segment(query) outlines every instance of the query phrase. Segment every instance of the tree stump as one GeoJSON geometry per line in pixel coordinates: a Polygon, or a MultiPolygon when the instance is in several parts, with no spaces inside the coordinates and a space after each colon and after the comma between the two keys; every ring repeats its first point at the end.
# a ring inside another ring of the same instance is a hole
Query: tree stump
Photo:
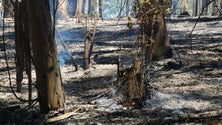
{"type": "Polygon", "coordinates": [[[128,107],[133,106],[137,107],[141,107],[147,98],[148,96],[147,90],[146,83],[144,79],[142,69],[142,64],[141,66],[142,61],[139,59],[134,59],[133,64],[134,65],[130,68],[124,69],[120,69],[120,77],[122,88],[123,102],[123,106],[128,107]]]}

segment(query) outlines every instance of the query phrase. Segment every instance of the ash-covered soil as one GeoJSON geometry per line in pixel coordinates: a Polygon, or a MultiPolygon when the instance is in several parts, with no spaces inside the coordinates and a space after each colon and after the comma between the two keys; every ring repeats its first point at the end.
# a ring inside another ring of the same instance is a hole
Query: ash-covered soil
{"type": "MultiPolygon", "coordinates": [[[[85,22],[77,23],[76,19],[70,18],[63,20],[59,20],[57,26],[57,30],[62,38],[57,40],[58,50],[62,78],[66,95],[66,112],[73,114],[68,118],[48,124],[218,124],[222,123],[221,117],[222,113],[222,33],[222,21],[218,20],[204,21],[198,23],[192,35],[190,33],[195,23],[194,21],[185,20],[175,21],[167,20],[167,28],[171,42],[171,46],[174,52],[173,58],[152,62],[148,68],[150,75],[149,81],[153,89],[152,99],[147,101],[143,108],[140,109],[123,107],[120,103],[121,99],[118,93],[119,89],[116,88],[117,80],[117,62],[120,46],[121,44],[123,48],[122,57],[122,62],[128,67],[132,60],[132,50],[136,37],[139,33],[138,25],[133,25],[132,29],[127,29],[127,19],[97,20],[97,31],[93,54],[92,55],[90,69],[84,71],[81,67],[83,64],[84,35],[86,30],[86,26],[85,22]],[[74,72],[75,69],[71,61],[67,51],[71,53],[79,67],[78,71],[74,72]],[[68,50],[64,49],[61,42],[61,39],[66,43],[68,50]]],[[[62,115],[62,113],[52,112],[45,116],[39,112],[38,104],[33,105],[30,110],[27,103],[17,100],[11,92],[4,55],[3,43],[1,41],[0,46],[0,124],[42,124],[46,123],[48,119],[57,115],[62,115]]],[[[16,90],[14,51],[14,46],[12,21],[8,20],[7,23],[6,38],[7,50],[6,50],[10,68],[12,87],[16,90]]],[[[20,98],[28,98],[28,90],[26,74],[23,83],[23,89],[22,93],[16,93],[20,98]]],[[[33,69],[33,98],[36,98],[35,81],[35,73],[33,69]]],[[[93,19],[88,25],[88,30],[93,30],[93,19]]]]}

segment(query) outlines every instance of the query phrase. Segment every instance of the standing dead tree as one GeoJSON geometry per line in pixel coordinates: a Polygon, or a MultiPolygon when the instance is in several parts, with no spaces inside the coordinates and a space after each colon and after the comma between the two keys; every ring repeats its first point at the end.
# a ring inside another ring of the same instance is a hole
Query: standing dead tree
{"type": "Polygon", "coordinates": [[[16,78],[17,88],[17,92],[21,92],[22,82],[23,78],[23,74],[24,70],[25,70],[28,77],[29,89],[29,100],[32,100],[32,89],[31,70],[31,59],[30,57],[31,55],[29,35],[28,26],[28,16],[26,4],[26,0],[20,1],[16,0],[14,4],[15,12],[14,11],[15,26],[14,24],[15,30],[15,38],[16,60],[16,78]]]}
{"type": "Polygon", "coordinates": [[[13,4],[12,0],[2,0],[2,3],[4,7],[4,14],[5,18],[9,18],[14,16],[12,16],[13,8],[13,4]]]}
{"type": "Polygon", "coordinates": [[[141,2],[141,8],[139,11],[139,18],[141,30],[141,34],[143,38],[146,42],[145,53],[146,61],[150,60],[148,59],[154,60],[158,60],[164,57],[172,57],[172,51],[170,47],[170,44],[167,31],[165,22],[164,17],[165,17],[164,12],[168,7],[170,3],[169,2],[168,0],[159,0],[161,1],[155,0],[149,0],[145,2],[141,2]]]}
{"type": "Polygon", "coordinates": [[[23,79],[23,75],[25,59],[24,60],[25,56],[25,45],[23,39],[23,33],[24,35],[23,28],[23,13],[22,8],[23,10],[21,3],[18,2],[18,0],[16,0],[14,8],[15,8],[15,12],[14,16],[15,22],[14,28],[15,26],[15,40],[16,56],[16,78],[17,88],[17,92],[21,92],[21,85],[22,87],[21,83],[23,79]]]}
{"type": "MultiPolygon", "coordinates": [[[[94,10],[94,18],[93,31],[92,36],[90,31],[88,31],[88,25],[86,25],[86,30],[87,29],[85,36],[84,43],[84,65],[83,67],[85,70],[89,68],[90,63],[90,59],[93,52],[93,48],[94,46],[96,33],[97,25],[97,16],[98,14],[96,10],[94,10]]],[[[97,8],[97,2],[94,2],[94,8],[97,8]]],[[[88,23],[88,17],[86,17],[86,24],[88,23]]]]}
{"type": "MultiPolygon", "coordinates": [[[[133,63],[131,67],[126,69],[118,67],[118,78],[120,82],[122,88],[123,100],[123,105],[128,106],[142,106],[147,98],[150,98],[152,89],[151,89],[148,81],[149,74],[147,74],[149,63],[153,60],[160,59],[164,57],[170,53],[169,57],[172,56],[172,51],[168,53],[169,41],[165,23],[164,18],[164,12],[170,3],[166,0],[137,0],[136,3],[135,11],[138,12],[138,22],[140,23],[141,31],[141,35],[137,37],[136,44],[135,42],[135,47],[137,51],[134,56],[133,63]]],[[[119,63],[118,66],[121,66],[119,63]]]]}
{"type": "Polygon", "coordinates": [[[83,69],[86,70],[89,68],[90,62],[90,58],[89,60],[90,56],[90,51],[89,53],[90,49],[89,51],[90,46],[91,36],[90,31],[87,31],[85,36],[84,43],[84,64],[83,69]]]}

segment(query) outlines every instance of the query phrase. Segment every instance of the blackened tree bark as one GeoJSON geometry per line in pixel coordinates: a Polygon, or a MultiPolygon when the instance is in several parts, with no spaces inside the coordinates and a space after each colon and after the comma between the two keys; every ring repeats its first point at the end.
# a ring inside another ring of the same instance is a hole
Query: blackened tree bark
{"type": "Polygon", "coordinates": [[[12,17],[13,10],[13,6],[11,2],[9,1],[11,0],[2,0],[2,1],[4,8],[4,14],[5,18],[9,18],[12,17]]]}
{"type": "Polygon", "coordinates": [[[60,108],[64,108],[64,104],[65,100],[64,93],[59,73],[57,58],[57,54],[56,45],[55,41],[53,37],[52,25],[49,6],[49,1],[47,0],[28,0],[27,3],[29,15],[29,24],[30,38],[32,42],[33,57],[34,65],[35,63],[36,77],[36,83],[38,94],[38,98],[40,106],[40,110],[45,113],[50,112],[48,111],[56,109],[60,108]]]}
{"type": "Polygon", "coordinates": [[[58,0],[59,6],[58,4],[58,8],[57,12],[58,10],[57,14],[59,18],[64,18],[68,17],[67,3],[67,0],[58,0]]]}
{"type": "Polygon", "coordinates": [[[98,8],[98,4],[97,0],[94,0],[93,3],[93,13],[94,17],[97,17],[98,13],[97,8],[98,8]]]}
{"type": "Polygon", "coordinates": [[[213,2],[213,9],[212,16],[218,16],[220,14],[218,9],[219,9],[220,6],[219,5],[220,0],[215,0],[215,2],[213,2]]]}
{"type": "Polygon", "coordinates": [[[85,36],[84,45],[84,62],[83,69],[85,70],[89,69],[90,62],[90,58],[89,60],[90,56],[90,43],[89,43],[91,38],[90,33],[91,32],[87,31],[85,36]]]}
{"type": "Polygon", "coordinates": [[[222,10],[222,1],[220,1],[219,8],[220,6],[220,10],[222,10]]]}
{"type": "Polygon", "coordinates": [[[197,16],[198,14],[198,0],[193,0],[193,16],[197,16]]]}
{"type": "MultiPolygon", "coordinates": [[[[201,10],[211,1],[209,0],[202,0],[201,10]]],[[[209,7],[206,7],[204,10],[203,15],[208,15],[209,7]]]]}
{"type": "Polygon", "coordinates": [[[126,16],[130,15],[129,14],[130,1],[128,0],[126,0],[126,16]]]}
{"type": "Polygon", "coordinates": [[[172,57],[172,52],[170,48],[169,49],[170,44],[168,36],[167,28],[166,28],[164,11],[160,8],[157,7],[162,6],[164,7],[164,3],[163,0],[150,0],[150,4],[147,3],[146,6],[144,3],[145,9],[141,10],[145,12],[142,13],[149,12],[147,13],[152,15],[148,16],[150,15],[140,15],[141,19],[142,17],[141,24],[141,29],[142,35],[143,35],[147,38],[145,39],[148,43],[150,45],[146,47],[145,53],[146,61],[153,60],[158,60],[164,57],[172,57]],[[153,12],[150,8],[151,6],[155,7],[153,8],[154,10],[158,10],[157,13],[153,12]]]}
{"type": "MultiPolygon", "coordinates": [[[[138,49],[141,53],[137,55],[138,57],[139,58],[135,58],[133,64],[131,68],[123,69],[122,71],[120,67],[119,68],[118,77],[120,80],[122,86],[123,94],[123,104],[126,106],[142,106],[147,98],[150,98],[151,93],[151,89],[148,89],[148,84],[146,70],[148,70],[143,67],[147,67],[150,61],[153,60],[157,60],[167,56],[165,55],[172,56],[172,53],[169,48],[169,42],[168,35],[164,18],[164,10],[168,8],[166,5],[170,4],[165,2],[164,0],[150,0],[148,1],[136,1],[137,8],[137,9],[134,10],[139,10],[138,14],[138,18],[140,23],[141,29],[141,34],[137,39],[137,43],[135,44],[140,44],[141,48],[140,46],[138,49]]],[[[120,64],[117,65],[120,66],[120,64]]]]}
{"type": "Polygon", "coordinates": [[[16,0],[15,3],[14,7],[15,9],[14,20],[15,18],[15,26],[14,24],[15,30],[15,42],[16,58],[16,80],[17,88],[17,92],[21,92],[21,85],[22,87],[21,83],[23,79],[24,64],[25,62],[24,63],[25,53],[25,45],[23,39],[23,33],[24,35],[23,28],[23,12],[24,14],[22,4],[17,1],[19,0],[16,0]]]}
{"type": "Polygon", "coordinates": [[[88,14],[89,16],[93,16],[93,0],[88,0],[88,14]]]}
{"type": "Polygon", "coordinates": [[[133,64],[131,68],[129,68],[122,70],[120,67],[120,73],[118,73],[122,83],[123,104],[123,106],[129,107],[133,106],[137,107],[141,107],[143,106],[145,101],[150,95],[149,90],[148,92],[146,81],[144,81],[142,70],[142,61],[139,59],[137,58],[133,60],[133,64]]]}
{"type": "Polygon", "coordinates": [[[87,0],[83,0],[82,5],[82,14],[86,15],[84,14],[86,14],[86,10],[87,0]]]}
{"type": "Polygon", "coordinates": [[[68,15],[72,17],[74,17],[76,12],[77,4],[77,0],[68,0],[67,3],[68,15]]]}
{"type": "Polygon", "coordinates": [[[103,0],[99,0],[99,17],[102,18],[103,18],[103,0]]]}

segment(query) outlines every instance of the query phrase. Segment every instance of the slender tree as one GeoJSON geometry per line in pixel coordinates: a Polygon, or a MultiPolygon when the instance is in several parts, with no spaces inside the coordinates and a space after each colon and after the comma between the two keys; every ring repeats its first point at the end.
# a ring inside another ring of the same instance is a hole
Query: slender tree
{"type": "Polygon", "coordinates": [[[129,14],[129,13],[130,9],[129,11],[130,5],[130,1],[128,0],[126,0],[126,16],[130,15],[129,14]]]}
{"type": "Polygon", "coordinates": [[[93,16],[93,0],[88,0],[88,12],[87,12],[89,16],[93,16]]]}
{"type": "Polygon", "coordinates": [[[58,10],[57,14],[59,18],[64,18],[68,17],[67,4],[67,0],[56,0],[57,4],[58,3],[58,4],[57,8],[58,6],[57,10],[58,8],[57,12],[58,10]],[[57,2],[57,1],[58,1],[58,2],[57,2]]]}
{"type": "Polygon", "coordinates": [[[77,17],[81,17],[82,15],[83,1],[84,0],[78,0],[76,10],[75,16],[77,17]]]}
{"type": "Polygon", "coordinates": [[[146,59],[147,61],[151,59],[153,60],[157,60],[167,56],[167,57],[171,57],[171,50],[169,47],[170,43],[169,41],[168,34],[164,18],[165,17],[164,12],[164,6],[165,8],[167,7],[164,2],[164,0],[150,0],[150,3],[145,2],[143,5],[142,10],[143,13],[140,14],[141,22],[141,28],[142,36],[143,34],[146,38],[147,42],[149,42],[150,45],[146,47],[146,59]],[[158,11],[153,11],[153,9],[158,11]]]}
{"type": "Polygon", "coordinates": [[[99,17],[102,18],[103,18],[103,0],[99,0],[99,17]]]}
{"type": "Polygon", "coordinates": [[[17,1],[19,0],[16,0],[14,5],[15,11],[14,17],[15,21],[15,26],[14,24],[15,30],[15,41],[16,57],[16,78],[17,88],[17,92],[21,92],[21,83],[23,79],[24,63],[25,63],[24,61],[25,51],[23,39],[23,18],[22,20],[23,14],[21,5],[22,4],[17,1]]]}
{"type": "MultiPolygon", "coordinates": [[[[165,2],[165,0],[138,0],[136,4],[137,6],[138,14],[138,19],[140,23],[141,30],[141,34],[137,39],[137,45],[142,47],[137,48],[140,53],[134,58],[132,67],[131,68],[123,69],[120,67],[118,67],[118,78],[120,78],[120,81],[122,86],[124,102],[123,104],[126,106],[139,106],[143,105],[144,101],[148,98],[150,97],[150,89],[147,88],[148,84],[146,70],[144,67],[147,67],[150,61],[155,59],[160,59],[164,57],[169,53],[172,57],[172,53],[168,52],[170,50],[169,47],[169,43],[168,34],[166,29],[166,25],[164,19],[165,15],[164,14],[165,8],[166,10],[170,2],[165,2]]],[[[122,66],[119,63],[118,66],[122,66]]]]}
{"type": "Polygon", "coordinates": [[[47,0],[27,0],[27,3],[29,15],[29,26],[30,38],[32,42],[33,62],[35,64],[36,76],[36,85],[38,93],[38,98],[40,106],[41,111],[46,113],[52,110],[60,108],[64,108],[64,102],[65,100],[64,93],[59,73],[57,58],[57,54],[56,45],[55,41],[53,37],[52,25],[49,6],[49,1],[47,0]]]}
{"type": "Polygon", "coordinates": [[[188,12],[188,0],[182,0],[181,3],[181,13],[180,11],[181,14],[187,12],[188,12]]]}
{"type": "Polygon", "coordinates": [[[5,18],[9,18],[12,17],[13,10],[13,6],[10,0],[2,0],[2,3],[4,7],[4,12],[5,18]]]}
{"type": "MultiPolygon", "coordinates": [[[[202,0],[202,4],[200,8],[201,10],[211,1],[209,0],[202,0]]],[[[209,9],[209,7],[206,7],[204,10],[203,14],[206,15],[208,15],[209,9]]]]}
{"type": "Polygon", "coordinates": [[[86,14],[86,9],[87,5],[86,7],[87,3],[87,0],[83,0],[82,5],[82,14],[86,15],[84,14],[86,14]]]}
{"type": "Polygon", "coordinates": [[[219,7],[222,12],[222,1],[220,1],[219,7]]]}
{"type": "Polygon", "coordinates": [[[218,9],[220,8],[219,4],[220,0],[215,0],[213,3],[213,9],[212,16],[218,16],[220,14],[218,9]]]}
{"type": "Polygon", "coordinates": [[[99,1],[95,0],[93,2],[92,9],[93,7],[93,13],[94,17],[97,17],[98,15],[98,11],[97,10],[98,6],[98,2],[99,1]]]}
{"type": "Polygon", "coordinates": [[[68,0],[67,2],[67,6],[68,14],[69,16],[74,17],[76,13],[77,4],[77,0],[68,0]]]}
{"type": "Polygon", "coordinates": [[[197,16],[198,14],[198,0],[193,0],[193,16],[197,16]]]}
{"type": "Polygon", "coordinates": [[[85,36],[84,43],[84,62],[83,69],[85,70],[89,69],[90,61],[89,57],[90,59],[90,43],[89,43],[91,39],[91,36],[89,35],[91,35],[89,31],[87,31],[85,36]]]}

